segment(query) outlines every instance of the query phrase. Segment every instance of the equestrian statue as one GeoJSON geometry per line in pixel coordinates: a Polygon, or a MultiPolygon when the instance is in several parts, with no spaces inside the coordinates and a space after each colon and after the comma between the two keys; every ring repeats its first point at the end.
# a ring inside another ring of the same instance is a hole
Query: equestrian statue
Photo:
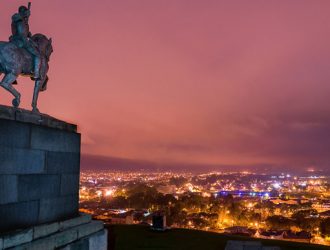
{"type": "Polygon", "coordinates": [[[9,42],[4,42],[0,41],[0,75],[5,74],[1,82],[0,81],[0,86],[10,92],[14,97],[12,103],[15,108],[19,107],[21,94],[13,87],[13,84],[17,84],[16,78],[20,75],[29,77],[36,82],[35,83],[32,104],[32,111],[39,112],[37,105],[38,96],[40,91],[44,91],[47,87],[48,77],[47,75],[49,67],[48,63],[52,52],[53,52],[52,43],[52,38],[48,39],[44,34],[36,34],[32,35],[29,28],[29,19],[31,12],[31,4],[29,1],[28,6],[20,6],[17,13],[12,16],[12,21],[11,26],[12,34],[9,38],[9,42]]]}

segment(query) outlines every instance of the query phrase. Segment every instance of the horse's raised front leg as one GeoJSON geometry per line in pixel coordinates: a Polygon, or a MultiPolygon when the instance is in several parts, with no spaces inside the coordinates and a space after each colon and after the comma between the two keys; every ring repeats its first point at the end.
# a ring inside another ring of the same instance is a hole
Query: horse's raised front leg
{"type": "Polygon", "coordinates": [[[18,107],[20,103],[20,99],[21,95],[20,94],[12,85],[13,82],[17,79],[17,75],[13,74],[14,73],[10,73],[5,75],[0,84],[0,86],[1,86],[8,91],[15,97],[12,102],[13,106],[17,108],[18,107]]]}
{"type": "Polygon", "coordinates": [[[42,85],[41,80],[36,80],[35,83],[34,91],[33,95],[32,106],[33,109],[31,110],[34,112],[38,112],[39,114],[39,111],[37,107],[37,103],[39,94],[40,88],[42,85]]]}

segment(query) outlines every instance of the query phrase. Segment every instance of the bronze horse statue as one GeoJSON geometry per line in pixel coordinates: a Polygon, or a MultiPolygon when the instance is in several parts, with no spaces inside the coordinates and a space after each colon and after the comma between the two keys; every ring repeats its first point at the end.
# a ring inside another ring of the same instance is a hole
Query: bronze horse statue
{"type": "Polygon", "coordinates": [[[18,47],[16,44],[9,42],[0,42],[0,74],[6,74],[0,83],[0,86],[10,92],[14,97],[12,103],[14,107],[18,107],[20,103],[20,99],[21,95],[13,86],[13,84],[17,84],[16,80],[19,75],[26,76],[30,77],[33,80],[35,80],[35,84],[32,103],[32,107],[34,112],[40,112],[37,108],[37,104],[39,92],[46,90],[48,79],[47,73],[49,68],[48,61],[49,63],[50,56],[53,51],[52,40],[41,34],[34,34],[30,39],[34,42],[40,53],[43,59],[41,64],[40,73],[40,79],[33,79],[33,71],[34,67],[33,60],[33,56],[28,51],[23,48],[18,47]]]}

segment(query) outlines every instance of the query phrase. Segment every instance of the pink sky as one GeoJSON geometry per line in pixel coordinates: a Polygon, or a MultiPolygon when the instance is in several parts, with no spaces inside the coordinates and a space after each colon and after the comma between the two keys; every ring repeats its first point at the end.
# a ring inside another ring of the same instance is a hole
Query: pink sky
{"type": "MultiPolygon", "coordinates": [[[[33,0],[32,4],[31,33],[43,33],[53,38],[54,52],[51,57],[48,90],[40,95],[39,105],[41,112],[78,124],[83,139],[82,152],[90,154],[160,161],[227,164],[257,164],[261,163],[328,167],[330,162],[330,18],[329,13],[330,1],[304,0],[277,1],[273,0],[211,1],[171,1],[167,0],[95,1],[33,0]]],[[[10,33],[11,16],[24,1],[2,0],[0,4],[0,40],[6,40],[10,33]]],[[[19,79],[18,88],[23,94],[22,108],[30,108],[33,83],[26,79],[19,79]]],[[[1,104],[11,104],[11,95],[0,89],[1,104]]]]}

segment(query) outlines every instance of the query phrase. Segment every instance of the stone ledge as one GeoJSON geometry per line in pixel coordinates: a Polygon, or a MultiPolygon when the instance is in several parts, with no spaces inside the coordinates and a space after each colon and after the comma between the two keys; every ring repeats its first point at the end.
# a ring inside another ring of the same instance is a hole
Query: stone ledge
{"type": "Polygon", "coordinates": [[[77,126],[57,119],[45,114],[37,113],[28,110],[17,108],[15,108],[3,105],[0,105],[0,119],[3,119],[17,121],[25,123],[29,123],[48,127],[64,130],[71,132],[77,132],[77,126]]]}
{"type": "Polygon", "coordinates": [[[101,231],[100,231],[94,234],[89,237],[89,249],[91,250],[95,249],[100,250],[107,250],[108,235],[108,231],[106,229],[101,231]]]}
{"type": "Polygon", "coordinates": [[[77,240],[78,238],[78,233],[76,229],[75,228],[69,229],[68,230],[57,233],[50,237],[54,239],[55,245],[54,249],[68,244],[77,240]]]}
{"type": "Polygon", "coordinates": [[[0,250],[13,248],[18,249],[53,249],[64,246],[83,237],[101,230],[104,229],[103,222],[99,221],[92,221],[91,215],[82,213],[81,212],[80,216],[70,219],[58,222],[51,223],[35,226],[31,228],[23,230],[15,231],[9,233],[2,236],[0,234],[0,250]],[[44,246],[48,245],[48,247],[44,246]]]}
{"type": "Polygon", "coordinates": [[[26,230],[20,231],[16,233],[14,231],[12,234],[4,236],[3,239],[3,247],[4,249],[12,247],[26,243],[32,241],[33,237],[33,231],[32,229],[28,229],[26,230]]]}
{"type": "Polygon", "coordinates": [[[60,222],[56,222],[54,223],[46,224],[34,227],[33,230],[33,239],[37,239],[54,233],[60,230],[59,223],[60,222]]]}
{"type": "Polygon", "coordinates": [[[78,234],[78,238],[82,238],[87,236],[88,235],[92,234],[101,230],[104,228],[104,225],[102,221],[91,221],[91,222],[87,224],[81,225],[77,228],[78,234]]]}
{"type": "Polygon", "coordinates": [[[107,230],[103,229],[88,236],[83,238],[77,238],[76,231],[71,229],[60,233],[56,234],[52,236],[44,238],[25,244],[11,248],[5,250],[52,250],[56,249],[61,250],[107,250],[107,230]]]}
{"type": "Polygon", "coordinates": [[[108,236],[107,238],[108,233],[106,229],[102,230],[83,238],[64,247],[59,249],[60,250],[107,250],[107,244],[108,236]]]}
{"type": "Polygon", "coordinates": [[[59,223],[59,228],[60,230],[64,230],[69,228],[74,227],[88,223],[92,221],[92,219],[91,215],[87,214],[81,214],[81,216],[68,220],[63,221],[59,223]]]}

